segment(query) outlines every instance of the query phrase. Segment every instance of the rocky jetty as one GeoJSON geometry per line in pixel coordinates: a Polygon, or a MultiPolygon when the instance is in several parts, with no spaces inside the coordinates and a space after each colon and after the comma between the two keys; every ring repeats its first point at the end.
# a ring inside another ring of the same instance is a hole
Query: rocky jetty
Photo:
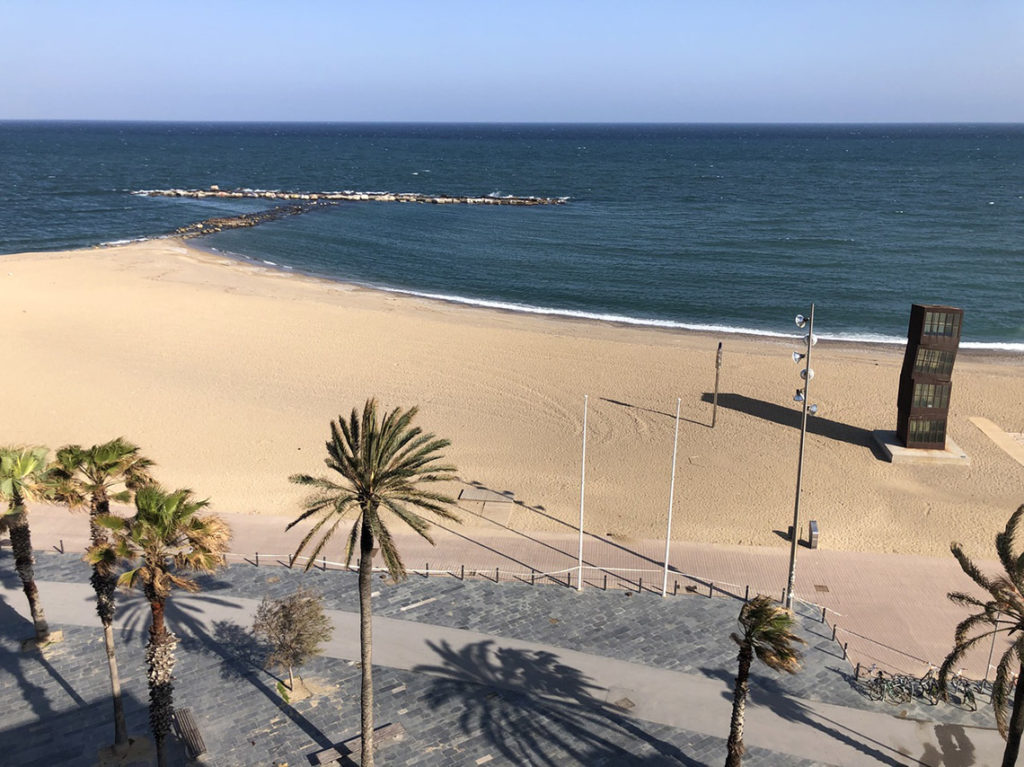
{"type": "Polygon", "coordinates": [[[179,197],[190,198],[259,199],[310,202],[334,202],[357,201],[440,204],[515,205],[522,206],[555,205],[566,204],[567,197],[471,196],[430,195],[414,193],[340,191],[307,193],[249,189],[223,190],[214,185],[206,189],[183,189],[139,190],[132,194],[144,196],[179,197]]]}
{"type": "Polygon", "coordinates": [[[236,216],[220,217],[214,217],[180,227],[174,231],[173,235],[182,238],[192,238],[211,234],[228,229],[250,227],[288,216],[295,215],[307,212],[316,207],[321,207],[334,204],[329,202],[316,202],[299,205],[283,205],[264,211],[240,214],[236,216]]]}

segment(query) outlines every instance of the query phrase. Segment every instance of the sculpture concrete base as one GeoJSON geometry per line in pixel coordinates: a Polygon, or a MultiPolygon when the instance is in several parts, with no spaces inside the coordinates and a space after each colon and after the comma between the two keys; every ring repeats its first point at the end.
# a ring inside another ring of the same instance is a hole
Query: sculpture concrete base
{"type": "Polygon", "coordinates": [[[970,466],[970,459],[947,434],[945,450],[910,448],[905,447],[894,431],[882,430],[876,430],[871,433],[874,440],[892,464],[952,464],[966,466],[970,466]]]}

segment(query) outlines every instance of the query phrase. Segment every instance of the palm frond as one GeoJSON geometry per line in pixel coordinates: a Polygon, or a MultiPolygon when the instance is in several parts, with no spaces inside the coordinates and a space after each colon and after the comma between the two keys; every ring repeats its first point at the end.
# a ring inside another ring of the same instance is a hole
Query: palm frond
{"type": "MultiPolygon", "coordinates": [[[[448,496],[423,490],[419,485],[453,480],[456,468],[443,462],[439,451],[451,443],[424,432],[411,423],[419,410],[414,407],[404,410],[398,407],[381,414],[375,399],[369,398],[360,410],[352,407],[350,415],[331,422],[325,464],[340,476],[341,482],[305,475],[295,475],[291,481],[316,487],[321,492],[307,503],[303,512],[289,527],[312,517],[320,517],[300,543],[297,554],[305,549],[317,535],[333,536],[337,522],[326,528],[326,517],[339,517],[353,508],[359,508],[359,515],[349,533],[345,561],[349,563],[362,534],[370,536],[377,542],[388,570],[397,580],[404,575],[404,568],[389,530],[377,514],[378,507],[387,509],[429,541],[429,522],[413,509],[428,511],[444,519],[459,521],[450,508],[456,502],[448,496]]],[[[323,539],[315,550],[322,549],[323,539]]]]}
{"type": "Polygon", "coordinates": [[[411,510],[406,508],[401,502],[396,499],[384,496],[380,499],[383,506],[393,513],[406,524],[415,532],[429,541],[433,543],[428,532],[431,526],[428,520],[411,510]]]}
{"type": "Polygon", "coordinates": [[[352,526],[346,541],[345,554],[345,563],[346,567],[350,567],[353,554],[358,540],[358,536],[361,526],[361,516],[352,526]]]}
{"type": "Polygon", "coordinates": [[[956,558],[962,569],[977,585],[991,593],[993,589],[992,583],[963,551],[961,544],[954,542],[950,546],[953,556],[956,558]]]}
{"type": "MultiPolygon", "coordinates": [[[[326,532],[320,539],[309,556],[306,563],[304,570],[307,571],[314,565],[316,560],[321,554],[343,519],[341,515],[335,515],[333,523],[328,528],[326,532]]],[[[325,522],[332,518],[325,518],[325,522]]]]}
{"type": "Polygon", "coordinates": [[[1013,683],[1011,678],[1012,666],[1015,657],[1014,648],[1010,647],[1002,656],[998,664],[993,682],[992,695],[992,704],[998,729],[1002,737],[1006,739],[1008,727],[1008,718],[1013,688],[1013,683]]]}
{"type": "Polygon", "coordinates": [[[734,636],[734,640],[742,646],[746,644],[752,649],[758,659],[774,670],[794,673],[800,668],[801,654],[793,645],[798,644],[805,644],[805,640],[794,633],[795,619],[792,612],[776,604],[770,596],[758,595],[742,607],[738,621],[743,631],[741,636],[734,636]]]}
{"type": "Polygon", "coordinates": [[[1024,505],[1021,505],[1009,518],[1003,531],[996,536],[996,550],[1002,565],[1007,574],[1012,577],[1016,570],[1018,556],[1014,552],[1015,538],[1019,521],[1024,514],[1024,505]]]}

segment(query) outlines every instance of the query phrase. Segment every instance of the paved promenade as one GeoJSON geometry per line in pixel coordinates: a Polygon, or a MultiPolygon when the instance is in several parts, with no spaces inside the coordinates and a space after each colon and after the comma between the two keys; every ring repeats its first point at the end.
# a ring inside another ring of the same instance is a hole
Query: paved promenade
{"type": "MultiPolygon", "coordinates": [[[[835,627],[838,646],[847,645],[851,662],[919,675],[932,663],[938,665],[951,648],[954,628],[967,614],[947,599],[949,591],[971,591],[973,585],[953,559],[834,551],[827,550],[827,529],[820,549],[798,549],[796,589],[798,599],[827,611],[827,627],[835,627]]],[[[503,580],[577,584],[578,534],[567,528],[559,533],[519,533],[506,524],[511,513],[544,514],[539,510],[515,504],[463,504],[461,513],[466,524],[435,528],[436,547],[415,535],[394,535],[408,569],[503,580]]],[[[668,589],[672,592],[741,596],[761,592],[781,598],[788,571],[789,544],[780,538],[778,547],[748,547],[674,542],[671,547],[668,589]]],[[[589,531],[584,537],[584,589],[607,587],[662,592],[665,541],[627,540],[605,536],[603,531],[589,531]]],[[[305,532],[298,528],[286,533],[283,528],[294,518],[224,514],[233,530],[231,562],[254,561],[258,551],[263,564],[287,561],[305,532]]],[[[33,542],[39,550],[81,550],[87,542],[88,528],[85,515],[71,515],[63,507],[37,507],[32,510],[33,542]]],[[[985,676],[987,649],[965,659],[966,673],[979,679],[985,676]]],[[[339,535],[327,552],[328,567],[343,561],[344,536],[339,535]]],[[[979,562],[983,567],[998,570],[997,562],[979,562]]]]}
{"type": "MultiPolygon", "coordinates": [[[[723,762],[736,650],[728,638],[741,602],[686,594],[668,600],[651,593],[588,587],[581,593],[560,586],[414,576],[400,585],[380,584],[375,595],[375,655],[378,722],[399,721],[407,732],[404,741],[383,747],[379,763],[411,765],[709,765],[723,762]]],[[[309,764],[309,755],[358,732],[357,601],[354,573],[269,567],[262,565],[238,564],[202,580],[202,594],[174,596],[167,620],[182,640],[175,672],[177,705],[192,706],[210,749],[209,764],[309,764]],[[321,694],[287,707],[276,697],[273,678],[258,667],[262,650],[247,631],[260,596],[289,594],[300,582],[322,591],[336,629],[324,655],[302,672],[321,694]]],[[[851,671],[815,610],[801,605],[802,634],[808,641],[803,672],[790,677],[755,668],[747,720],[748,765],[977,765],[996,763],[1003,747],[987,710],[969,714],[949,706],[916,704],[898,709],[868,701],[851,685],[851,671]]],[[[0,556],[0,690],[10,705],[0,721],[0,751],[19,764],[93,764],[97,745],[110,738],[108,684],[86,567],[74,553],[39,552],[37,572],[48,618],[67,638],[42,654],[17,652],[17,639],[30,632],[25,601],[7,551],[0,556]]],[[[149,609],[140,599],[124,598],[118,612],[119,655],[133,733],[147,733],[143,652],[149,609]]]]}

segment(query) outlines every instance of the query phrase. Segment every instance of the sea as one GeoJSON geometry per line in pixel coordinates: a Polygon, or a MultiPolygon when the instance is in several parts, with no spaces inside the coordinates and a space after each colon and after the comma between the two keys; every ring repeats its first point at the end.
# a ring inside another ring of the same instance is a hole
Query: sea
{"type": "Polygon", "coordinates": [[[461,196],[531,196],[567,198],[564,205],[526,207],[349,202],[193,240],[192,244],[276,268],[382,289],[524,313],[559,315],[647,326],[780,336],[796,334],[793,317],[815,307],[815,332],[821,339],[903,343],[912,303],[951,305],[965,310],[962,347],[1024,352],[1024,125],[229,124],[0,121],[0,269],[4,254],[82,247],[160,237],[195,221],[268,209],[274,201],[146,197],[137,191],[170,188],[243,188],[310,193],[347,190],[461,196]]]}

